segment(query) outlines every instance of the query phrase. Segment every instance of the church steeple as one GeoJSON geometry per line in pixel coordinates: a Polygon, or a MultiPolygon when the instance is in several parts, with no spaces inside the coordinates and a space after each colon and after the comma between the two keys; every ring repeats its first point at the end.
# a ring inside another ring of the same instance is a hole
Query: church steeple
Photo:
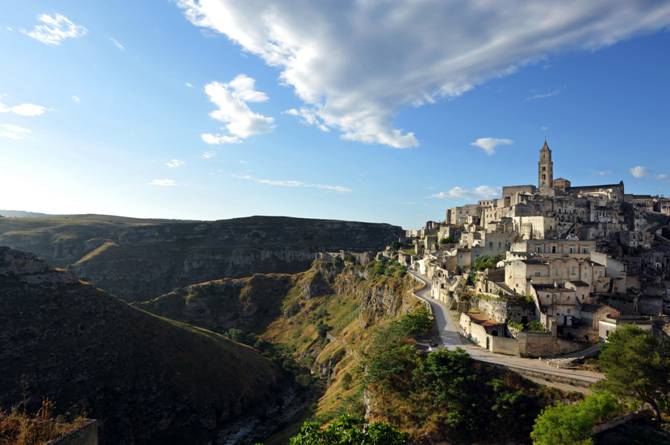
{"type": "Polygon", "coordinates": [[[538,164],[538,187],[541,194],[551,195],[553,188],[553,168],[552,153],[545,138],[544,144],[540,151],[540,158],[538,164]]]}

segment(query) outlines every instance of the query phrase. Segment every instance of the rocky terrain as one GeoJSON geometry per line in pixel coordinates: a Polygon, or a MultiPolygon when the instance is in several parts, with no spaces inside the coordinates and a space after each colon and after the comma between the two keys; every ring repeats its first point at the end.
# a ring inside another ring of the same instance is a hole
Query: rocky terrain
{"type": "Polygon", "coordinates": [[[0,251],[0,398],[0,407],[7,409],[22,403],[32,410],[47,398],[55,402],[57,413],[85,414],[101,421],[101,444],[168,443],[209,443],[218,436],[217,443],[224,443],[228,434],[239,434],[226,428],[232,422],[257,423],[262,419],[273,419],[283,411],[293,386],[283,372],[253,349],[206,330],[155,316],[132,307],[90,285],[82,284],[73,273],[53,269],[33,255],[2,247],[0,251]]]}
{"type": "Polygon", "coordinates": [[[307,270],[318,251],[350,250],[354,251],[379,250],[402,234],[402,228],[393,225],[341,221],[260,216],[208,222],[197,221],[148,220],[96,215],[72,215],[17,218],[0,218],[0,244],[36,254],[56,266],[68,268],[78,276],[115,295],[128,301],[145,300],[194,283],[230,277],[248,276],[257,273],[293,273],[307,270]]]}

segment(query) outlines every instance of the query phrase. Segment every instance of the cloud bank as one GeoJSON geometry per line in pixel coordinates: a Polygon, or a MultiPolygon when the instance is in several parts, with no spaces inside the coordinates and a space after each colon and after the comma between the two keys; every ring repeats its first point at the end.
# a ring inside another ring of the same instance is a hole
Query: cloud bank
{"type": "Polygon", "coordinates": [[[295,114],[315,125],[339,130],[343,139],[400,148],[415,147],[420,143],[412,131],[393,127],[393,120],[401,108],[408,105],[416,106],[459,95],[494,77],[511,73],[521,66],[562,50],[580,48],[592,49],[612,44],[638,33],[654,31],[670,25],[670,2],[610,0],[522,1],[488,2],[428,0],[419,2],[357,1],[320,2],[311,0],[176,0],[188,19],[195,25],[222,33],[245,50],[260,57],[269,65],[280,69],[280,81],[291,86],[304,105],[295,114]]]}

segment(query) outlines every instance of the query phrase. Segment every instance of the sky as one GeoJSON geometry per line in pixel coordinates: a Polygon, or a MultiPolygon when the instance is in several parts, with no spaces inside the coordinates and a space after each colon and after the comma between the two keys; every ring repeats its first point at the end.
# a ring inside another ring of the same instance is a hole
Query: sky
{"type": "Polygon", "coordinates": [[[537,155],[546,137],[553,151],[555,175],[579,185],[624,181],[628,193],[670,195],[670,2],[644,1],[449,1],[173,0],[96,0],[0,1],[0,208],[51,213],[97,213],[129,216],[212,220],[254,215],[280,215],[393,223],[408,228],[444,218],[446,208],[497,196],[503,185],[536,183],[537,155]]]}

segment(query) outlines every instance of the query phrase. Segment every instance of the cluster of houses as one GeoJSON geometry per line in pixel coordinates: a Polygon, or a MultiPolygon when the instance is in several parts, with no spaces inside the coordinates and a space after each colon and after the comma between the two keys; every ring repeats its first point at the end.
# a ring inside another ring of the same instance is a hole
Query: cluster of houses
{"type": "Polygon", "coordinates": [[[646,330],[660,332],[667,329],[666,316],[670,311],[670,200],[662,197],[626,194],[622,183],[574,187],[568,179],[553,177],[552,152],[545,140],[538,163],[538,185],[523,185],[502,187],[502,197],[448,209],[445,220],[440,222],[430,221],[422,229],[409,231],[401,247],[386,250],[402,264],[417,270],[431,279],[433,296],[461,313],[460,322],[463,333],[481,346],[496,352],[532,356],[554,355],[579,350],[604,339],[621,324],[634,323],[646,330]]]}

